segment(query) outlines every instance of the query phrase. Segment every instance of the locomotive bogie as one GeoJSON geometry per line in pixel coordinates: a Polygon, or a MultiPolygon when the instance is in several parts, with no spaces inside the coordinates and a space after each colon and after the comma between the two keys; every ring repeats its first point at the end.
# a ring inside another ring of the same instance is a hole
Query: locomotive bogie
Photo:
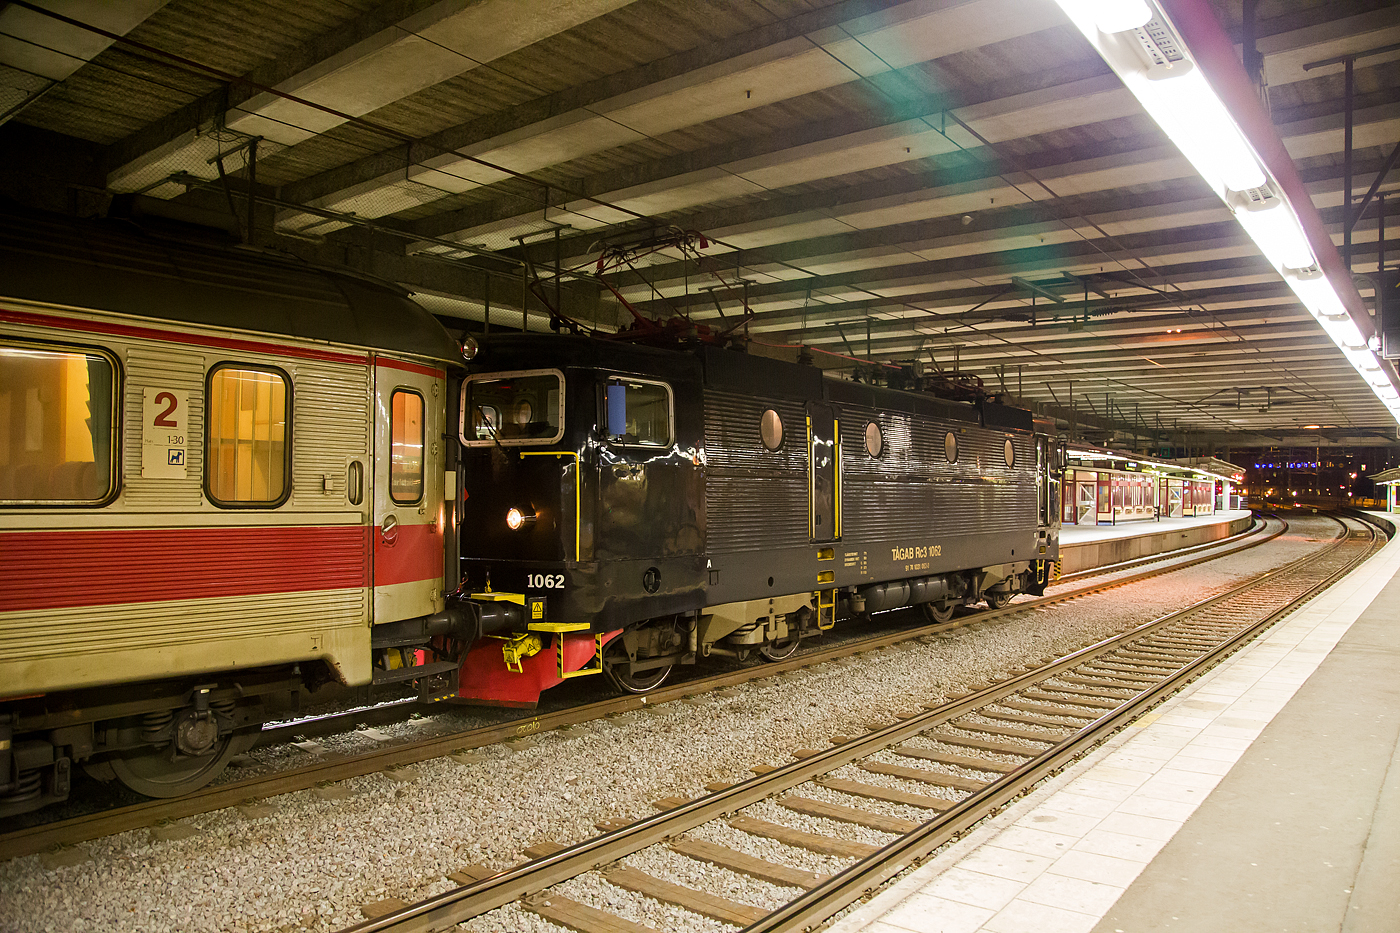
{"type": "Polygon", "coordinates": [[[742,653],[767,643],[785,640],[790,636],[790,628],[800,630],[800,619],[795,617],[804,610],[810,611],[813,595],[809,592],[709,606],[700,616],[697,628],[698,651],[699,655],[742,653]]]}

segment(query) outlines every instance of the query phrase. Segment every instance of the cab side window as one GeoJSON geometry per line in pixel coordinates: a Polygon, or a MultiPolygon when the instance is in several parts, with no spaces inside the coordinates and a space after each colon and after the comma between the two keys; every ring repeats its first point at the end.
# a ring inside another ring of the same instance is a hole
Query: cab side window
{"type": "Polygon", "coordinates": [[[289,444],[290,382],[286,374],[276,369],[240,364],[221,364],[210,372],[207,394],[206,488],[210,502],[226,508],[277,507],[290,495],[289,444]]]}
{"type": "Polygon", "coordinates": [[[670,387],[664,383],[620,377],[610,377],[605,386],[605,405],[602,432],[613,442],[629,445],[666,446],[672,442],[672,400],[670,387]]]}
{"type": "Polygon", "coordinates": [[[115,410],[114,406],[115,362],[106,352],[93,348],[29,345],[0,341],[0,502],[17,504],[98,505],[114,492],[115,410]]]}
{"type": "Polygon", "coordinates": [[[393,501],[399,504],[414,504],[422,499],[424,484],[424,400],[418,393],[410,390],[396,389],[391,395],[391,433],[390,493],[393,501]]]}

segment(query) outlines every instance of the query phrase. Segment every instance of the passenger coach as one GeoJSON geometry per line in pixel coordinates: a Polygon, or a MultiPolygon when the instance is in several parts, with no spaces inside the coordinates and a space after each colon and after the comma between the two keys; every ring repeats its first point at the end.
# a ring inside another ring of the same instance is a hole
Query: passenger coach
{"type": "Polygon", "coordinates": [[[2,216],[0,225],[0,817],[67,797],[72,764],[155,797],[182,794],[210,780],[252,737],[272,709],[292,703],[301,689],[331,680],[354,685],[409,677],[455,687],[456,654],[433,655],[430,639],[445,649],[444,560],[455,569],[455,481],[444,431],[447,368],[461,361],[457,345],[431,315],[385,286],[252,251],[204,244],[193,230],[82,223],[37,216],[2,216]]]}

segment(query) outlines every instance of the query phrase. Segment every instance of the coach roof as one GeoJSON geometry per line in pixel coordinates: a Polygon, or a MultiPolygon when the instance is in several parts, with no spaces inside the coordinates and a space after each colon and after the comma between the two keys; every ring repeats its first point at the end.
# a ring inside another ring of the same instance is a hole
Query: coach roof
{"type": "Polygon", "coordinates": [[[178,237],[119,220],[75,220],[55,214],[0,212],[0,297],[134,315],[188,324],[203,325],[386,350],[452,363],[462,360],[455,340],[429,312],[387,284],[317,268],[278,254],[216,243],[201,236],[178,237]]]}

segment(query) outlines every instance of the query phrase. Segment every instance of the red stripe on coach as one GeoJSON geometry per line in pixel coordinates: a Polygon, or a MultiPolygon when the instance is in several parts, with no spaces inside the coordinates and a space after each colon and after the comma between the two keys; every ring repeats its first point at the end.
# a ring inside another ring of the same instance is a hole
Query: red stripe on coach
{"type": "Polygon", "coordinates": [[[443,574],[443,541],[435,523],[417,524],[400,523],[394,530],[394,544],[387,544],[381,528],[375,528],[374,563],[374,585],[381,586],[441,578],[443,574]]]}
{"type": "Polygon", "coordinates": [[[434,378],[445,378],[445,373],[443,369],[381,356],[376,358],[375,364],[380,367],[398,370],[434,378]]]}
{"type": "Polygon", "coordinates": [[[0,532],[0,611],[32,610],[366,587],[368,579],[368,530],[364,525],[236,528],[44,531],[0,532]]]}

